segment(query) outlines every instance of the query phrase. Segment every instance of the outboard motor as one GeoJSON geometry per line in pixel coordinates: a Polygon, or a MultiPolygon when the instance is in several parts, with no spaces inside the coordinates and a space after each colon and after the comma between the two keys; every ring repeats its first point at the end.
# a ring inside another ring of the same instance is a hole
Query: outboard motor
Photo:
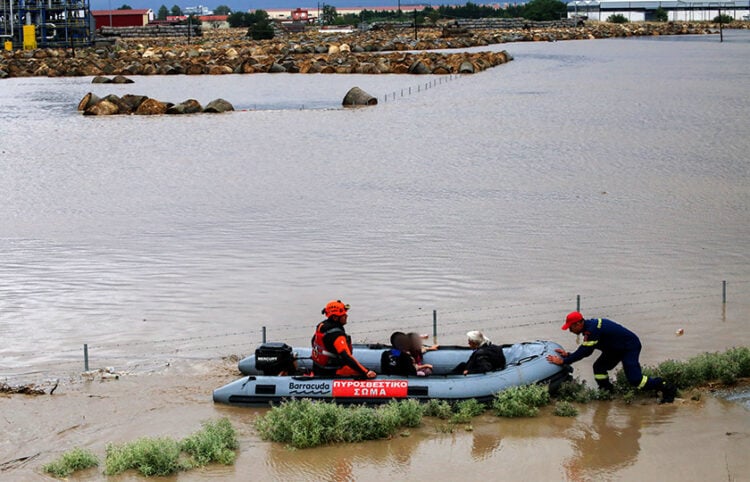
{"type": "Polygon", "coordinates": [[[293,375],[295,371],[295,362],[291,347],[285,343],[276,342],[265,343],[258,347],[255,352],[255,365],[256,369],[262,371],[264,375],[271,376],[275,376],[283,372],[293,375]]]}

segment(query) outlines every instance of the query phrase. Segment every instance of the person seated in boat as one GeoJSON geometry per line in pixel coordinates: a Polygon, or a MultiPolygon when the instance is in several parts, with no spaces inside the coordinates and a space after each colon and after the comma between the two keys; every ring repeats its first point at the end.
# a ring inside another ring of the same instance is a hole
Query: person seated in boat
{"type": "Polygon", "coordinates": [[[376,372],[365,367],[353,356],[352,351],[351,337],[346,334],[343,326],[347,323],[349,306],[338,300],[331,300],[321,312],[328,318],[318,324],[311,341],[312,347],[313,372],[315,376],[331,378],[338,376],[375,378],[376,372]]]}
{"type": "Polygon", "coordinates": [[[390,338],[391,348],[381,354],[381,371],[383,374],[407,376],[417,376],[417,369],[413,358],[409,352],[410,345],[408,335],[402,332],[398,331],[392,334],[390,338]]]}
{"type": "Polygon", "coordinates": [[[407,334],[410,343],[409,352],[414,359],[418,376],[426,376],[432,374],[433,368],[432,364],[424,364],[424,353],[438,349],[440,345],[433,345],[426,348],[423,344],[423,336],[417,333],[412,332],[412,333],[407,334]]]}
{"type": "Polygon", "coordinates": [[[467,333],[469,347],[474,350],[467,361],[461,363],[455,367],[452,373],[466,375],[474,373],[484,373],[492,371],[503,370],[506,365],[506,360],[501,346],[495,345],[480,331],[474,330],[467,333]]]}

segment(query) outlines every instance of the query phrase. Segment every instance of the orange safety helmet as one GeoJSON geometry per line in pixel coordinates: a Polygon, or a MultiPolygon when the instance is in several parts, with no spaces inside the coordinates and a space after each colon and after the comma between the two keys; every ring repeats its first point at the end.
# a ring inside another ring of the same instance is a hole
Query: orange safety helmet
{"type": "Polygon", "coordinates": [[[346,314],[350,307],[350,305],[344,303],[339,300],[331,300],[325,307],[321,312],[323,314],[327,317],[334,316],[342,316],[346,314]]]}

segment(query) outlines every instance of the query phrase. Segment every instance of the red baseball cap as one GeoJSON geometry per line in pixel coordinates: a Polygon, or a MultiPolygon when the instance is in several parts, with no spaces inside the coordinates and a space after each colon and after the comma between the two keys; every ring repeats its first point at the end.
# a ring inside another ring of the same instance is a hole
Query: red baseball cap
{"type": "Polygon", "coordinates": [[[571,325],[577,322],[585,320],[583,316],[580,312],[575,311],[571,312],[567,315],[564,325],[560,328],[565,331],[569,329],[571,325]]]}

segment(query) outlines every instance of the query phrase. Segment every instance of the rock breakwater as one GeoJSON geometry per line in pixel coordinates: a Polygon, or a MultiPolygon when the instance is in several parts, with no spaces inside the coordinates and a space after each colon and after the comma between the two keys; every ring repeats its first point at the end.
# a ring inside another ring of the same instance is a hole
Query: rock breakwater
{"type": "Polygon", "coordinates": [[[4,52],[0,56],[0,77],[59,76],[169,75],[212,75],[258,73],[298,73],[423,74],[474,73],[504,63],[512,58],[505,52],[454,53],[432,52],[437,49],[460,49],[523,41],[551,41],[641,36],[699,34],[717,33],[717,25],[703,22],[678,22],[621,24],[593,23],[575,27],[550,25],[542,28],[532,22],[520,26],[522,21],[484,19],[458,22],[467,34],[456,37],[444,36],[441,28],[420,29],[416,40],[408,29],[393,29],[352,33],[310,32],[285,34],[271,40],[255,41],[247,39],[245,29],[218,29],[205,32],[203,37],[188,43],[188,37],[155,37],[117,40],[112,46],[81,49],[46,49],[4,52]]]}
{"type": "Polygon", "coordinates": [[[232,104],[223,99],[217,99],[210,102],[203,108],[197,100],[189,99],[178,104],[164,102],[141,95],[126,94],[121,97],[113,94],[100,98],[89,91],[80,101],[77,110],[88,116],[115,115],[155,115],[168,114],[173,115],[199,113],[221,113],[235,110],[232,104]]]}

